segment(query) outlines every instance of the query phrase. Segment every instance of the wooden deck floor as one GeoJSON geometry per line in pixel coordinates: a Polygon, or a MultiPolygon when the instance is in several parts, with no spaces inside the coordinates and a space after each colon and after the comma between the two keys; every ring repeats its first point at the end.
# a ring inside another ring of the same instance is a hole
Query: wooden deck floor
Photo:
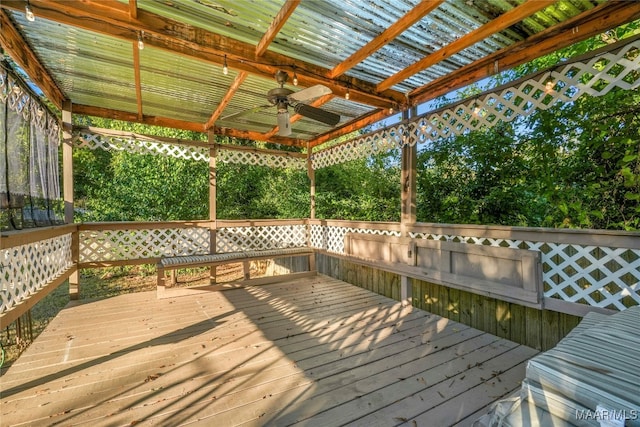
{"type": "Polygon", "coordinates": [[[426,426],[469,425],[491,402],[515,390],[524,376],[524,364],[536,351],[416,309],[403,308],[399,302],[322,275],[277,284],[245,287],[221,292],[203,292],[195,295],[157,299],[155,293],[130,294],[97,301],[75,303],[64,309],[1,379],[1,425],[66,425],[117,426],[126,425],[201,425],[224,426],[244,425],[365,426],[426,426]]]}

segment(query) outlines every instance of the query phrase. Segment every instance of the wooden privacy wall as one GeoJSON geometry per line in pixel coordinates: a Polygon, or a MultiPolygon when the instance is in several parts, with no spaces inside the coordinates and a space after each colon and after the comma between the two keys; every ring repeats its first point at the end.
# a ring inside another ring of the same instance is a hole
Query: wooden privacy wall
{"type": "MultiPolygon", "coordinates": [[[[533,348],[540,350],[546,350],[553,347],[581,321],[580,317],[549,310],[540,310],[457,289],[439,285],[420,280],[412,280],[412,305],[421,309],[533,348]]],[[[351,261],[343,256],[317,253],[316,265],[319,272],[394,299],[400,300],[400,275],[351,261]]]]}

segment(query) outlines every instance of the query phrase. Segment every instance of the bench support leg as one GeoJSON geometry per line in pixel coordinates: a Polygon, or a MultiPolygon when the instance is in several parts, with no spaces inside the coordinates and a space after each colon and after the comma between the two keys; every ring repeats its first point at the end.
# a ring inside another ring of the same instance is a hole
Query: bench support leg
{"type": "Polygon", "coordinates": [[[243,261],[243,266],[244,280],[249,280],[250,278],[250,261],[243,261]]]}
{"type": "Polygon", "coordinates": [[[412,279],[406,276],[401,276],[400,293],[400,300],[403,306],[412,306],[412,279]]]}
{"type": "Polygon", "coordinates": [[[216,283],[216,267],[217,266],[213,265],[209,267],[209,284],[211,285],[215,285],[216,283]]]}
{"type": "Polygon", "coordinates": [[[161,297],[164,293],[165,289],[165,275],[164,268],[160,267],[157,267],[157,298],[161,297]]]}
{"type": "Polygon", "coordinates": [[[316,271],[316,266],[315,253],[311,253],[309,256],[309,271],[311,272],[316,271]]]}
{"type": "Polygon", "coordinates": [[[169,286],[175,286],[177,283],[177,270],[174,269],[170,271],[170,277],[169,286]]]}

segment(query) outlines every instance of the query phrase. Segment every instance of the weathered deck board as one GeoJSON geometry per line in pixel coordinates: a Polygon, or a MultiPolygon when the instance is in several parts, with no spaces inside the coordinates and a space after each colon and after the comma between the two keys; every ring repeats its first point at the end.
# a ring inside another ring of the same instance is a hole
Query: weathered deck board
{"type": "Polygon", "coordinates": [[[537,351],[420,310],[404,307],[398,302],[323,275],[276,284],[238,288],[220,292],[206,292],[158,300],[153,292],[124,295],[104,300],[71,304],[54,319],[45,331],[1,379],[1,425],[46,425],[57,423],[68,425],[229,425],[396,425],[407,421],[412,425],[433,425],[429,420],[437,419],[440,426],[466,422],[486,405],[517,388],[524,375],[524,362],[537,351]]]}

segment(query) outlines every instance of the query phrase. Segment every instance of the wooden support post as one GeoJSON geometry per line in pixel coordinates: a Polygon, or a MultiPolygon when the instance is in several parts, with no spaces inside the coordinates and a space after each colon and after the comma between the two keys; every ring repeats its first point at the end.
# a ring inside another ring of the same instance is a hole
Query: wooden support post
{"type": "MultiPolygon", "coordinates": [[[[401,219],[402,235],[406,237],[406,228],[416,222],[416,181],[417,145],[407,145],[402,147],[401,172],[401,219]]],[[[417,113],[414,106],[410,111],[403,112],[403,119],[408,119],[417,113]]]]}
{"type": "Polygon", "coordinates": [[[310,182],[310,219],[315,219],[316,209],[316,199],[315,195],[316,191],[315,184],[315,172],[313,168],[311,160],[312,148],[308,142],[307,144],[307,174],[309,178],[310,182]]]}
{"type": "MultiPolygon", "coordinates": [[[[212,130],[208,132],[209,152],[209,218],[211,222],[210,229],[210,243],[209,254],[216,254],[217,215],[217,154],[218,150],[216,142],[216,137],[212,130]]],[[[214,265],[209,267],[210,274],[209,283],[212,285],[216,284],[216,266],[214,265]]]]}
{"type": "MultiPolygon", "coordinates": [[[[63,142],[63,185],[64,215],[65,223],[70,224],[74,222],[74,193],[73,170],[73,148],[72,131],[73,127],[72,120],[72,103],[68,100],[63,103],[62,116],[63,142]]],[[[80,274],[77,268],[69,277],[69,289],[70,299],[75,300],[79,299],[80,287],[80,274]]],[[[72,261],[77,266],[79,259],[79,230],[72,233],[72,261]]]]}
{"type": "Polygon", "coordinates": [[[400,300],[403,306],[412,306],[412,279],[408,277],[403,275],[401,276],[400,291],[400,300]]]}
{"type": "Polygon", "coordinates": [[[71,224],[74,220],[74,199],[73,168],[72,113],[71,109],[72,105],[70,101],[66,101],[63,106],[62,117],[63,139],[63,187],[64,209],[65,223],[71,224]]]}
{"type": "Polygon", "coordinates": [[[79,231],[76,227],[72,234],[71,250],[72,254],[72,262],[77,266],[74,270],[70,275],[68,280],[69,282],[69,294],[71,300],[78,300],[80,291],[80,280],[79,282],[80,274],[79,270],[77,267],[79,260],[79,231]]]}

